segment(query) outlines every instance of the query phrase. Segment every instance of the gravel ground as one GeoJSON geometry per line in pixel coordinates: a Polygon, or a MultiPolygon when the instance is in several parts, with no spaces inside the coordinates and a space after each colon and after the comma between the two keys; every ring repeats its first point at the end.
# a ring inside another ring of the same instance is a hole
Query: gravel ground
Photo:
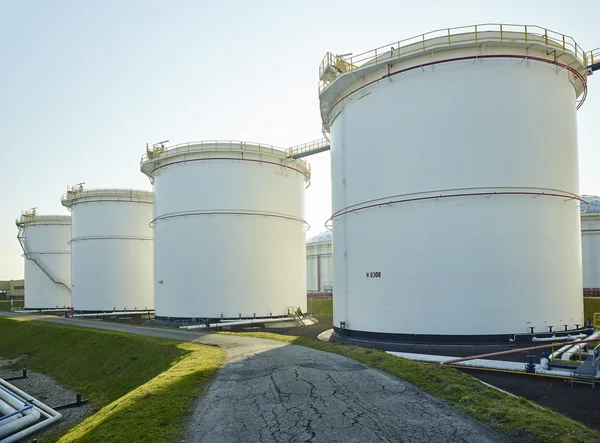
{"type": "MultiPolygon", "coordinates": [[[[60,385],[51,378],[45,375],[28,370],[26,379],[11,380],[10,383],[34,397],[49,406],[54,407],[74,402],[76,401],[76,392],[68,389],[60,385]]],[[[70,408],[59,411],[64,417],[56,424],[51,426],[32,436],[27,441],[32,442],[34,437],[40,442],[47,441],[43,437],[49,434],[54,434],[61,430],[65,431],[71,428],[80,422],[89,415],[92,411],[90,406],[87,404],[82,406],[74,408],[70,408]]],[[[7,368],[14,362],[10,360],[0,359],[0,378],[8,378],[21,375],[23,370],[17,369],[7,368]]],[[[21,367],[27,367],[26,358],[19,362],[21,367]]]]}

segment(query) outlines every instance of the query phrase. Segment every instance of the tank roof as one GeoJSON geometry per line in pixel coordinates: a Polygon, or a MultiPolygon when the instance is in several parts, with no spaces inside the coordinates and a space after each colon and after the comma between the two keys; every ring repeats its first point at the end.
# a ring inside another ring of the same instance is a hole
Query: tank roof
{"type": "Polygon", "coordinates": [[[584,201],[588,203],[589,207],[588,206],[586,210],[586,205],[584,204],[581,205],[581,212],[584,214],[600,214],[600,196],[594,195],[582,195],[581,197],[584,201]]]}
{"type": "MultiPolygon", "coordinates": [[[[425,56],[433,59],[433,54],[448,51],[462,50],[462,57],[470,51],[473,57],[494,56],[506,55],[506,49],[520,49],[523,59],[534,58],[539,61],[543,60],[566,67],[578,78],[574,83],[577,97],[582,97],[577,103],[579,108],[585,99],[586,87],[585,77],[590,74],[589,63],[597,59],[596,50],[585,52],[572,37],[535,25],[498,24],[486,23],[482,24],[436,30],[398,41],[358,54],[335,55],[327,52],[319,68],[319,89],[322,120],[325,130],[329,131],[332,118],[332,112],[348,95],[365,86],[367,76],[372,75],[377,82],[381,79],[411,69],[423,69],[423,61],[416,58],[425,56]],[[347,89],[356,84],[363,85],[349,92],[347,89]],[[382,78],[379,72],[382,68],[388,71],[382,78]],[[395,66],[395,72],[389,72],[391,66],[395,66]],[[555,60],[561,56],[560,63],[555,60]]],[[[442,63],[442,59],[430,63],[442,63]]]]}
{"type": "Polygon", "coordinates": [[[332,232],[328,230],[320,233],[312,237],[308,240],[307,241],[307,245],[327,244],[332,243],[332,232]]]}
{"type": "Polygon", "coordinates": [[[210,158],[211,154],[218,152],[220,157],[226,157],[235,159],[242,155],[267,156],[274,157],[285,167],[296,169],[305,176],[305,181],[310,181],[310,165],[305,159],[292,159],[292,151],[265,144],[241,141],[230,141],[209,140],[185,143],[165,147],[162,143],[154,145],[152,148],[146,147],[146,153],[141,157],[140,168],[142,172],[152,179],[155,171],[162,166],[183,161],[201,158],[210,158]]]}
{"type": "Polygon", "coordinates": [[[71,215],[38,215],[35,210],[30,210],[28,211],[23,211],[20,218],[16,219],[16,224],[20,229],[26,226],[44,224],[69,225],[71,224],[71,215]]]}
{"type": "Polygon", "coordinates": [[[119,201],[128,202],[153,203],[153,191],[113,188],[91,189],[85,189],[80,185],[67,187],[67,193],[61,196],[61,202],[64,206],[69,208],[74,205],[79,203],[93,201],[119,201]]]}

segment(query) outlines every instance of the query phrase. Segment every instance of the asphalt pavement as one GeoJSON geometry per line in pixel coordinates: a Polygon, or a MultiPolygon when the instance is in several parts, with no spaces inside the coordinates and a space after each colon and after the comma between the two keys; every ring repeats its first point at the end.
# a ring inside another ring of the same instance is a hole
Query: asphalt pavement
{"type": "Polygon", "coordinates": [[[185,432],[184,442],[212,443],[257,442],[367,443],[372,442],[466,442],[472,443],[505,441],[497,433],[452,407],[394,376],[366,366],[346,357],[300,346],[262,339],[167,329],[149,328],[95,321],[42,317],[43,321],[131,333],[136,334],[220,346],[228,352],[225,365],[202,398],[198,402],[185,432]]]}

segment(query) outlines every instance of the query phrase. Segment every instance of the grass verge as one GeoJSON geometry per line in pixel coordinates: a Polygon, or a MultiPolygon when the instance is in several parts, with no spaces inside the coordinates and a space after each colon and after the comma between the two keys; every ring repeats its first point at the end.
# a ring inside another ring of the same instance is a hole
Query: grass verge
{"type": "MultiPolygon", "coordinates": [[[[162,442],[177,441],[193,402],[200,391],[218,371],[226,353],[221,349],[190,343],[34,321],[26,322],[0,318],[0,355],[6,358],[14,358],[27,353],[30,357],[19,364],[50,376],[63,385],[83,393],[90,401],[95,413],[62,437],[61,442],[117,442],[144,441],[151,435],[151,441],[162,442]]],[[[51,436],[48,441],[54,441],[67,430],[61,430],[51,436]]]]}
{"type": "Polygon", "coordinates": [[[552,441],[569,443],[593,441],[600,441],[600,432],[589,428],[578,422],[563,415],[537,405],[523,398],[513,397],[486,386],[474,378],[455,369],[434,364],[417,362],[392,356],[382,351],[353,346],[322,342],[311,338],[280,335],[266,332],[234,333],[223,333],[228,334],[270,339],[305,346],[324,351],[339,354],[376,368],[384,370],[401,378],[454,406],[471,416],[489,425],[494,429],[510,438],[516,434],[521,435],[525,433],[532,437],[531,441],[542,442],[552,441]]]}
{"type": "Polygon", "coordinates": [[[308,298],[307,301],[307,308],[308,312],[318,318],[333,318],[333,299],[312,299],[308,298]]]}
{"type": "Polygon", "coordinates": [[[594,313],[600,313],[600,297],[584,297],[584,317],[586,322],[591,319],[594,313]]]}
{"type": "MultiPolygon", "coordinates": [[[[0,311],[4,311],[7,312],[11,310],[11,301],[9,300],[0,300],[0,311]]],[[[18,307],[22,308],[24,305],[24,301],[22,300],[14,300],[13,303],[14,303],[14,307],[18,307]]]]}

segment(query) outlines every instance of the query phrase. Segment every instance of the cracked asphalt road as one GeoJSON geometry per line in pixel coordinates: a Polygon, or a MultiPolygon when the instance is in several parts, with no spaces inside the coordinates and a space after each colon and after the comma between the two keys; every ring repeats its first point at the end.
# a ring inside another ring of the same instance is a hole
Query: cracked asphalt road
{"type": "MultiPolygon", "coordinates": [[[[345,357],[299,346],[263,339],[142,327],[73,319],[45,318],[39,320],[137,334],[220,346],[228,352],[224,367],[198,403],[186,430],[184,443],[278,442],[347,443],[394,442],[465,442],[472,443],[504,441],[498,434],[450,406],[398,378],[345,357]]],[[[3,317],[15,314],[0,313],[3,317]]]]}
{"type": "Polygon", "coordinates": [[[393,442],[499,442],[503,439],[488,428],[404,381],[345,357],[295,345],[253,339],[240,346],[239,341],[234,348],[229,348],[226,364],[199,403],[186,431],[185,442],[205,443],[254,442],[342,442],[346,443],[393,442]]]}

